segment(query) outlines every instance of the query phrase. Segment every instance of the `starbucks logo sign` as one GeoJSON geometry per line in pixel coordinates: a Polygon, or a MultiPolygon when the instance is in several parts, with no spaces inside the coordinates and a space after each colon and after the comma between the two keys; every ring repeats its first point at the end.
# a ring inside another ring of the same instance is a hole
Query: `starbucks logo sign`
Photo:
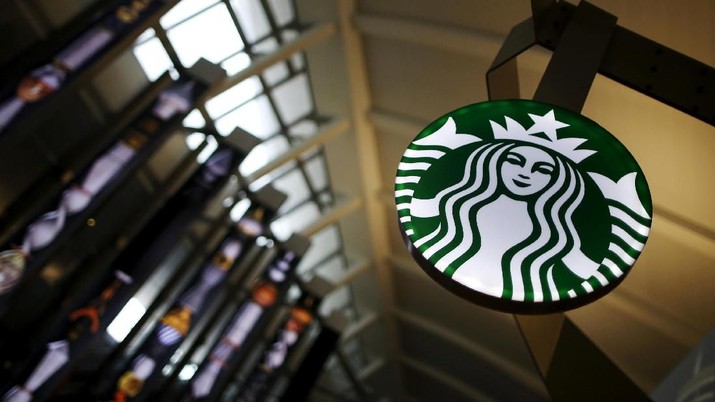
{"type": "Polygon", "coordinates": [[[504,100],[469,105],[442,116],[420,132],[404,153],[398,168],[395,184],[395,197],[401,230],[413,256],[430,276],[455,293],[486,306],[515,313],[552,312],[576,307],[592,301],[613,289],[629,271],[643,248],[650,230],[652,206],[649,190],[643,173],[630,153],[617,139],[593,121],[566,109],[527,100],[504,100]]]}

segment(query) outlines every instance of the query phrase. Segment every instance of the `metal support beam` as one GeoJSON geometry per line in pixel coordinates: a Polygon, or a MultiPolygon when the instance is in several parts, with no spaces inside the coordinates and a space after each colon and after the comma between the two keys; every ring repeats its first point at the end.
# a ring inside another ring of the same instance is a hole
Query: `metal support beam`
{"type": "Polygon", "coordinates": [[[247,177],[247,182],[252,183],[287,163],[296,159],[309,150],[326,142],[335,136],[346,132],[350,127],[350,122],[344,119],[341,119],[324,126],[319,133],[288,151],[251,174],[247,177]]]}
{"type": "Polygon", "coordinates": [[[347,341],[360,334],[368,328],[369,328],[374,324],[379,322],[382,316],[376,313],[372,312],[362,316],[359,321],[350,325],[346,329],[343,333],[342,340],[343,343],[347,341]]]}
{"type": "Polygon", "coordinates": [[[331,23],[323,23],[302,33],[299,37],[281,46],[274,52],[268,55],[256,58],[247,68],[227,78],[220,84],[210,89],[207,99],[216,95],[250,77],[261,73],[266,69],[278,62],[288,59],[296,53],[308,49],[316,44],[333,36],[337,31],[336,25],[331,23]]]}
{"type": "Polygon", "coordinates": [[[341,219],[357,210],[364,205],[363,199],[359,197],[352,197],[347,199],[339,201],[336,206],[327,211],[321,218],[306,228],[305,228],[300,232],[303,236],[310,237],[331,225],[338,223],[341,219]]]}
{"type": "MultiPolygon", "coordinates": [[[[579,112],[583,106],[594,78],[599,71],[609,50],[616,25],[615,17],[583,1],[569,17],[562,32],[556,29],[561,27],[561,23],[549,24],[549,12],[559,7],[569,7],[543,1],[533,1],[536,23],[527,20],[513,29],[487,75],[490,97],[518,97],[518,80],[514,63],[515,57],[538,41],[543,44],[559,43],[535,94],[535,100],[554,104],[579,112]],[[499,85],[496,79],[516,82],[516,85],[499,85]],[[527,32],[530,26],[535,30],[531,33],[527,32]]],[[[632,401],[649,400],[646,394],[602,352],[599,348],[562,313],[542,316],[514,316],[551,397],[556,401],[621,399],[632,401]],[[594,386],[593,380],[596,376],[601,386],[594,386]]]]}
{"type": "Polygon", "coordinates": [[[534,95],[534,99],[540,101],[567,108],[578,112],[582,109],[591,86],[610,42],[611,36],[616,24],[616,17],[583,1],[579,6],[568,24],[534,95]]]}
{"type": "Polygon", "coordinates": [[[489,99],[514,99],[520,97],[519,82],[517,72],[517,56],[536,44],[533,19],[529,18],[513,27],[501,47],[495,59],[488,70],[486,75],[487,81],[487,88],[489,99]]]}
{"type": "MultiPolygon", "coordinates": [[[[655,99],[708,124],[715,125],[715,89],[715,68],[692,58],[620,26],[616,26],[598,69],[599,73],[649,97],[655,99]]],[[[560,42],[570,19],[574,16],[577,7],[563,0],[551,5],[543,15],[543,20],[536,29],[536,36],[539,44],[552,51],[560,42]]]]}

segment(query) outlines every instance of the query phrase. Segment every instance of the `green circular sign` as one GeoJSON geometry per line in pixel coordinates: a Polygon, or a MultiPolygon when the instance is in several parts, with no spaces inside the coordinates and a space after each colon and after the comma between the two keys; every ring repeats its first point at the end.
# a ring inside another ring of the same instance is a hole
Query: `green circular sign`
{"type": "Polygon", "coordinates": [[[545,313],[565,310],[586,304],[614,289],[629,271],[643,248],[650,230],[652,205],[649,189],[643,173],[631,154],[615,137],[593,121],[563,108],[528,100],[500,100],[469,105],[442,116],[419,133],[404,153],[397,171],[395,193],[400,228],[412,255],[430,276],[454,293],[485,306],[514,313],[545,313]]]}

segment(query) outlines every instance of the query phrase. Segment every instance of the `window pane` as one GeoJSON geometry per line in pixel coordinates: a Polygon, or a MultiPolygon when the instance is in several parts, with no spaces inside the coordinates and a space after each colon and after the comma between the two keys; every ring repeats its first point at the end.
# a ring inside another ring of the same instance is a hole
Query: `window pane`
{"type": "Polygon", "coordinates": [[[197,162],[202,163],[206,161],[211,154],[218,148],[218,144],[216,140],[213,136],[206,136],[204,133],[195,132],[186,136],[186,143],[188,148],[192,150],[196,149],[206,140],[207,144],[201,152],[197,156],[197,162]]]}
{"type": "Polygon", "coordinates": [[[155,32],[153,28],[149,28],[139,35],[136,40],[135,43],[141,43],[150,39],[154,37],[155,36],[155,32]]]}
{"type": "Polygon", "coordinates": [[[293,160],[292,160],[273,170],[269,173],[265,175],[253,182],[249,186],[249,191],[255,191],[263,187],[268,184],[273,183],[273,180],[278,177],[296,167],[297,163],[293,160]]]}
{"type": "Polygon", "coordinates": [[[283,42],[289,42],[297,38],[299,35],[298,31],[297,31],[293,29],[286,29],[282,31],[281,30],[281,35],[283,42]]]}
{"type": "Polygon", "coordinates": [[[251,48],[254,53],[262,54],[273,53],[279,48],[279,43],[274,37],[270,37],[256,44],[251,48]]]}
{"type": "Polygon", "coordinates": [[[289,71],[287,67],[285,62],[281,62],[273,65],[266,69],[263,74],[264,79],[266,80],[267,84],[272,86],[284,79],[288,77],[289,71]]]}
{"type": "Polygon", "coordinates": [[[201,57],[215,63],[219,63],[229,56],[237,52],[243,48],[243,44],[226,8],[222,3],[217,5],[193,18],[169,30],[167,34],[174,47],[181,62],[185,66],[191,66],[201,57]]]}
{"type": "Polygon", "coordinates": [[[258,0],[231,0],[231,5],[234,11],[246,38],[251,44],[259,39],[269,34],[271,29],[263,8],[258,0]]]}
{"type": "Polygon", "coordinates": [[[302,53],[298,53],[293,55],[290,59],[292,65],[294,69],[299,70],[305,68],[305,61],[304,54],[302,53]]]}
{"type": "Polygon", "coordinates": [[[172,62],[158,38],[154,37],[134,47],[133,52],[143,69],[148,79],[154,81],[160,77],[165,72],[173,66],[172,62]]]}
{"type": "Polygon", "coordinates": [[[316,267],[305,267],[308,269],[315,269],[316,273],[331,281],[336,282],[342,278],[346,271],[344,260],[341,254],[332,257],[328,260],[320,265],[316,267]]]}
{"type": "Polygon", "coordinates": [[[276,189],[285,193],[288,197],[281,208],[284,211],[290,210],[297,205],[306,200],[310,197],[310,193],[308,185],[299,169],[294,169],[293,171],[273,181],[273,184],[276,189]]]}
{"type": "Polygon", "coordinates": [[[220,134],[227,135],[237,126],[242,128],[254,135],[261,138],[266,138],[278,132],[281,127],[274,113],[266,96],[263,95],[258,98],[229,113],[216,121],[216,127],[220,134]]]}
{"type": "Polygon", "coordinates": [[[305,165],[306,172],[313,187],[317,191],[324,189],[328,184],[327,170],[325,165],[324,158],[321,156],[311,158],[305,165]]]}
{"type": "Polygon", "coordinates": [[[205,125],[205,121],[198,109],[193,109],[187,116],[182,123],[185,127],[196,128],[203,128],[205,125]]]}
{"type": "Polygon", "coordinates": [[[241,165],[239,170],[242,176],[248,176],[280,155],[288,151],[290,147],[286,139],[282,136],[278,136],[262,143],[257,146],[250,152],[241,165]]]}
{"type": "Polygon", "coordinates": [[[218,0],[182,0],[164,15],[160,20],[161,25],[165,28],[169,28],[218,2],[218,0]]]}
{"type": "Polygon", "coordinates": [[[317,123],[313,120],[308,119],[304,119],[292,125],[288,130],[291,135],[292,136],[300,138],[308,138],[314,135],[318,132],[319,127],[317,123]]]}
{"type": "Polygon", "coordinates": [[[283,121],[289,124],[304,116],[313,110],[312,97],[311,99],[309,84],[306,74],[300,74],[274,89],[273,93],[277,108],[283,121]]]}
{"type": "Polygon", "coordinates": [[[226,73],[230,76],[235,74],[243,70],[249,66],[251,62],[250,56],[244,52],[241,52],[225,60],[220,66],[226,71],[226,73]]]}
{"type": "Polygon", "coordinates": [[[305,267],[310,268],[320,261],[324,260],[329,255],[337,251],[339,247],[340,241],[337,225],[333,225],[313,235],[311,242],[313,246],[308,251],[301,262],[300,267],[305,267]]]}
{"type": "MultiPolygon", "coordinates": [[[[299,231],[307,227],[314,222],[320,217],[320,213],[315,203],[307,203],[288,214],[279,218],[271,224],[271,230],[279,241],[283,241],[289,238],[292,233],[299,231]]],[[[311,247],[310,250],[319,249],[323,249],[323,243],[317,242],[314,240],[313,244],[319,244],[319,247],[311,247]]]]}
{"type": "Polygon", "coordinates": [[[206,108],[211,118],[216,118],[254,97],[262,92],[262,87],[259,79],[254,76],[242,81],[211,99],[206,102],[206,108]]]}
{"type": "Polygon", "coordinates": [[[292,6],[290,0],[269,0],[270,9],[273,14],[275,19],[278,26],[282,26],[287,24],[291,22],[295,17],[292,6]]]}
{"type": "Polygon", "coordinates": [[[349,289],[346,286],[332,292],[321,302],[320,311],[324,313],[337,310],[341,310],[345,309],[352,300],[349,289]]]}

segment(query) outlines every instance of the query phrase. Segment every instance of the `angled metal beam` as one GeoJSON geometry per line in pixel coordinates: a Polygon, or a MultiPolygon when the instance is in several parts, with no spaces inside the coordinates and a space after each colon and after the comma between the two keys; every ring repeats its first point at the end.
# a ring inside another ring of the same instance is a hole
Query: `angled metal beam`
{"type": "Polygon", "coordinates": [[[561,106],[579,112],[583,106],[610,42],[617,21],[616,17],[586,2],[582,2],[574,13],[563,34],[542,78],[534,96],[534,100],[561,106]]]}
{"type": "Polygon", "coordinates": [[[486,74],[487,86],[488,95],[489,99],[514,99],[520,97],[520,93],[519,82],[517,72],[517,61],[516,57],[536,44],[533,18],[529,18],[514,26],[503,43],[498,53],[486,74]]]}
{"type": "MultiPolygon", "coordinates": [[[[611,40],[599,68],[599,73],[634,90],[668,105],[708,124],[715,125],[715,91],[709,89],[715,88],[715,68],[620,26],[616,26],[613,32],[611,40]]],[[[546,12],[543,23],[545,27],[559,26],[563,29],[549,29],[548,32],[537,33],[539,44],[552,51],[558,45],[568,22],[573,16],[577,6],[561,1],[546,12]]]]}
{"type": "Polygon", "coordinates": [[[378,358],[373,361],[368,365],[360,370],[358,374],[358,377],[360,381],[364,382],[381,369],[387,364],[386,360],[382,358],[378,358]]]}
{"type": "Polygon", "coordinates": [[[373,262],[369,260],[365,260],[352,264],[348,267],[342,275],[333,282],[334,290],[338,289],[349,284],[357,278],[362,275],[368,272],[372,266],[373,262]]]}
{"type": "Polygon", "coordinates": [[[299,232],[304,236],[309,237],[334,224],[338,223],[341,219],[357,210],[363,206],[364,200],[360,197],[353,197],[345,199],[339,200],[336,206],[331,208],[319,219],[306,228],[305,228],[299,232]]]}
{"type": "MultiPolygon", "coordinates": [[[[548,12],[556,9],[568,12],[567,6],[543,1],[536,1],[532,4],[539,15],[533,17],[539,20],[532,35],[526,32],[529,24],[525,22],[515,28],[504,46],[510,45],[510,49],[503,48],[486,77],[491,88],[496,83],[491,72],[500,67],[508,66],[499,78],[504,81],[517,82],[516,86],[501,85],[498,91],[490,91],[490,97],[518,97],[518,78],[516,72],[515,57],[536,38],[543,44],[558,44],[536,92],[534,99],[568,108],[578,112],[582,108],[594,79],[608,51],[616,25],[617,18],[583,1],[569,17],[562,32],[558,32],[553,39],[554,27],[561,27],[561,23],[554,23],[550,28],[548,12]]],[[[615,398],[634,401],[649,400],[646,394],[624,373],[581,331],[563,313],[539,316],[514,316],[537,367],[552,398],[556,401],[582,400],[595,401],[615,398]],[[596,373],[599,377],[599,383],[607,385],[599,387],[590,386],[596,373]]]]}
{"type": "Polygon", "coordinates": [[[256,58],[247,68],[233,75],[226,78],[223,82],[212,88],[206,98],[212,97],[250,77],[261,73],[274,64],[287,59],[297,53],[305,50],[331,37],[337,33],[337,26],[333,23],[322,23],[305,31],[296,39],[286,43],[278,48],[277,51],[268,55],[256,58]]]}
{"type": "Polygon", "coordinates": [[[347,327],[342,336],[342,342],[345,342],[360,334],[364,331],[380,321],[383,316],[374,312],[369,313],[364,315],[356,322],[347,327]]]}
{"type": "Polygon", "coordinates": [[[316,134],[267,164],[251,174],[247,178],[247,183],[252,183],[287,163],[296,159],[309,150],[326,142],[337,135],[345,133],[350,127],[350,122],[345,119],[341,119],[334,122],[329,123],[316,134]]]}

